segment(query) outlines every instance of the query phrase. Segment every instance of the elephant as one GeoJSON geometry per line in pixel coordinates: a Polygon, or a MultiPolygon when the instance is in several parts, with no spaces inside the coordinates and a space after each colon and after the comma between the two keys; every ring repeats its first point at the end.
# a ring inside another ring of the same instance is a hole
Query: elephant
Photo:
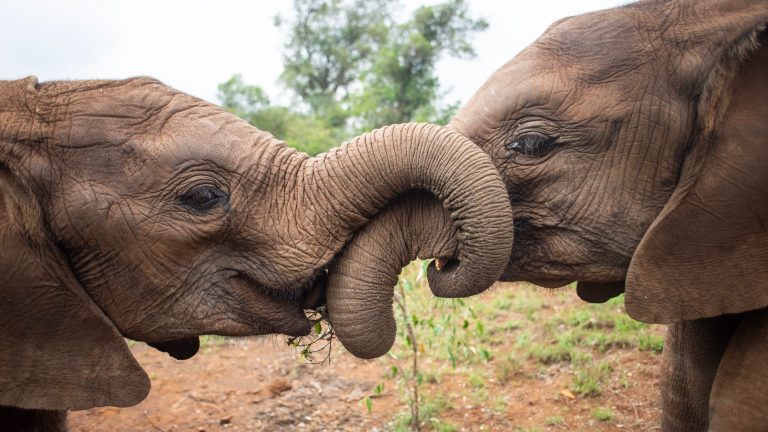
{"type": "Polygon", "coordinates": [[[452,259],[460,260],[462,266],[440,272],[432,281],[439,293],[484,289],[501,275],[512,246],[511,210],[502,180],[489,158],[468,139],[444,127],[413,123],[389,126],[354,138],[324,154],[311,158],[219,107],[173,89],[152,78],[42,82],[32,77],[0,83],[0,332],[0,423],[5,428],[25,430],[65,430],[65,411],[110,405],[124,408],[142,401],[150,390],[149,378],[130,353],[124,338],[143,341],[180,359],[196,353],[199,335],[247,336],[274,333],[305,336],[313,326],[303,311],[322,303],[328,268],[343,246],[388,203],[428,194],[450,217],[458,245],[452,259]],[[470,159],[473,173],[452,169],[470,159]]]}
{"type": "MultiPolygon", "coordinates": [[[[525,281],[553,289],[576,281],[578,295],[586,301],[601,302],[625,292],[626,313],[640,321],[670,325],[663,358],[663,430],[768,430],[767,316],[768,294],[768,112],[764,101],[768,100],[768,2],[739,0],[647,0],[553,22],[543,35],[494,73],[459,111],[448,126],[468,138],[489,155],[504,180],[514,216],[514,240],[511,256],[500,280],[525,281]]],[[[329,310],[355,331],[339,331],[340,339],[357,344],[376,344],[365,335],[379,331],[376,312],[347,294],[354,277],[341,270],[328,287],[329,310]]],[[[352,250],[358,242],[376,256],[366,259],[372,264],[392,253],[385,248],[386,229],[369,233],[377,225],[372,222],[345,247],[352,250]]],[[[387,284],[371,281],[355,294],[360,299],[381,298],[387,284]]],[[[350,268],[367,264],[357,253],[335,263],[350,268]]],[[[451,259],[439,261],[451,267],[451,259]]]]}

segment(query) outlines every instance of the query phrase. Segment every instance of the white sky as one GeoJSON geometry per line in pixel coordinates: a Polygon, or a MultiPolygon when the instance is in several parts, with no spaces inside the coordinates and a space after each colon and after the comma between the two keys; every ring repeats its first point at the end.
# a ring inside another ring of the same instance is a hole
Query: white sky
{"type": "MultiPolygon", "coordinates": [[[[59,79],[118,78],[142,75],[152,76],[178,89],[215,103],[217,84],[240,72],[247,83],[262,86],[274,101],[285,102],[288,98],[277,82],[282,66],[281,52],[284,36],[273,24],[273,17],[278,13],[288,17],[292,8],[289,0],[214,1],[192,0],[0,0],[0,79],[13,79],[36,74],[41,81],[59,79]]],[[[628,3],[621,0],[468,0],[472,13],[489,21],[488,30],[476,36],[473,42],[479,56],[471,60],[445,59],[438,64],[438,73],[443,89],[448,90],[447,101],[466,101],[491,73],[539,36],[551,22],[562,17],[628,3]]],[[[400,0],[409,12],[419,5],[439,3],[439,0],[400,0]]]]}

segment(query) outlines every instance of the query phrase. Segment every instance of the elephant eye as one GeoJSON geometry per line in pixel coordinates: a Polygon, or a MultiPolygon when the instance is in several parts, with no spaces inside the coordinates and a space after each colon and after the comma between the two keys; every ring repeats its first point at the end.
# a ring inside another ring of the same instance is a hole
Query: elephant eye
{"type": "Polygon", "coordinates": [[[531,133],[520,136],[508,143],[506,147],[510,152],[522,154],[526,156],[533,157],[543,156],[552,149],[558,138],[555,138],[536,133],[531,133]]]}
{"type": "Polygon", "coordinates": [[[180,203],[188,207],[198,211],[205,211],[210,209],[219,204],[224,204],[228,202],[229,196],[224,192],[212,185],[207,184],[196,186],[190,189],[179,197],[180,203]]]}

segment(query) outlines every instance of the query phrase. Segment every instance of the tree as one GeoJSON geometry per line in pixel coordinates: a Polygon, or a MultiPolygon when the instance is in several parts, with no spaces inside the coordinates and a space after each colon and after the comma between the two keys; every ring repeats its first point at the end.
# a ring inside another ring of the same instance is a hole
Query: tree
{"type": "Polygon", "coordinates": [[[457,107],[457,102],[441,110],[439,106],[439,81],[435,72],[436,64],[444,54],[461,58],[472,58],[476,53],[468,40],[472,34],[486,29],[488,25],[485,20],[471,18],[465,0],[451,0],[445,3],[433,6],[423,6],[417,9],[410,20],[397,26],[389,35],[387,42],[378,52],[371,69],[362,76],[362,89],[356,97],[355,108],[362,129],[368,129],[387,124],[417,120],[422,121],[445,122],[457,107]]]}
{"type": "Polygon", "coordinates": [[[316,155],[340,144],[342,138],[339,133],[331,128],[323,121],[311,115],[294,112],[283,106],[271,106],[269,99],[261,87],[244,84],[241,76],[237,74],[218,86],[218,98],[224,108],[244,119],[253,125],[285,141],[288,145],[311,155],[316,155]]]}
{"type": "Polygon", "coordinates": [[[250,123],[258,126],[257,118],[259,114],[270,106],[270,101],[264,90],[261,87],[248,85],[244,83],[240,74],[236,74],[225,82],[218,85],[218,92],[217,96],[220,102],[222,107],[244,119],[250,123]]]}
{"type": "Polygon", "coordinates": [[[294,17],[288,22],[277,16],[274,23],[287,29],[288,37],[285,47],[284,66],[281,81],[303,104],[303,110],[271,105],[269,98],[261,87],[246,85],[238,74],[219,86],[219,98],[223,106],[258,127],[284,140],[290,145],[310,154],[316,154],[339,144],[346,136],[387,124],[411,121],[426,121],[443,124],[449,120],[458,106],[458,102],[446,106],[442,103],[439,82],[435,70],[437,62],[444,56],[470,58],[476,54],[469,41],[472,35],[487,28],[486,20],[471,18],[465,0],[448,0],[440,5],[419,7],[408,20],[398,23],[394,18],[396,0],[294,0],[294,17]]]}
{"type": "Polygon", "coordinates": [[[343,127],[348,115],[344,105],[350,89],[359,79],[361,72],[370,66],[372,55],[386,39],[392,24],[391,15],[392,0],[356,0],[352,1],[330,0],[294,0],[294,20],[287,22],[276,16],[276,25],[288,27],[288,39],[285,45],[284,70],[281,76],[282,83],[296,94],[316,115],[326,118],[333,127],[343,127]]]}

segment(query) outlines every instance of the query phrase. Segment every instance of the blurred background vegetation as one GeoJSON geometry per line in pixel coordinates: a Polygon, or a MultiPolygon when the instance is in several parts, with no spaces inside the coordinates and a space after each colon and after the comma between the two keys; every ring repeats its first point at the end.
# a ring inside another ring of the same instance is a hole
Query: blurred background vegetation
{"type": "Polygon", "coordinates": [[[286,33],[281,84],[291,95],[290,106],[273,105],[265,91],[257,85],[245,83],[238,73],[218,86],[218,95],[221,105],[261,129],[269,132],[301,151],[314,155],[339,145],[347,138],[384,125],[412,121],[422,121],[444,124],[452,117],[459,105],[459,101],[445,101],[434,67],[443,55],[470,59],[476,54],[471,42],[473,35],[486,29],[488,25],[485,20],[472,16],[464,0],[451,0],[431,6],[421,6],[405,19],[399,19],[398,2],[393,0],[294,0],[292,17],[275,17],[274,23],[286,33]]]}

